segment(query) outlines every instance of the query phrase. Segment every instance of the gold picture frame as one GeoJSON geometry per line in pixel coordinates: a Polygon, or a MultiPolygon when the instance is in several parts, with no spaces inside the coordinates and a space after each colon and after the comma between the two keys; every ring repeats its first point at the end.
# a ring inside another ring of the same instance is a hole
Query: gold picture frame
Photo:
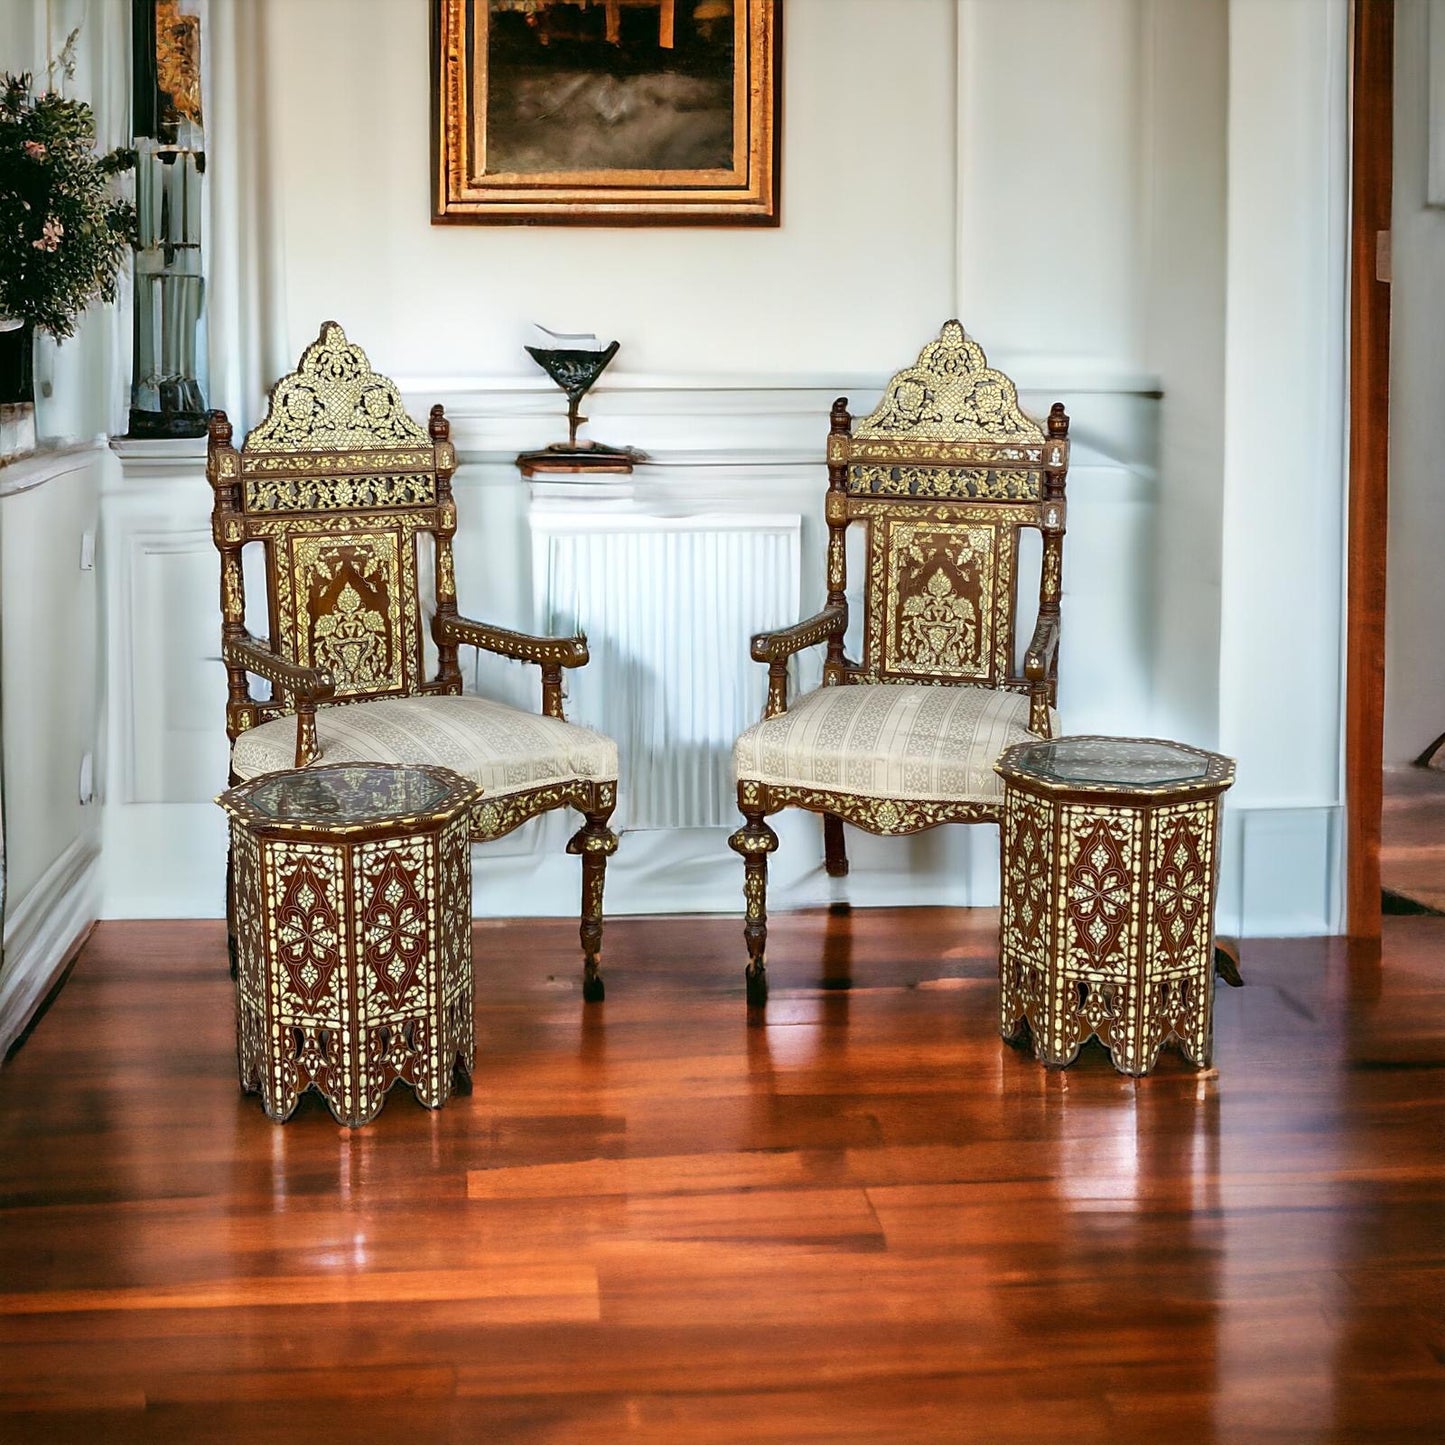
{"type": "Polygon", "coordinates": [[[437,224],[778,225],[780,0],[435,0],[433,35],[433,222],[437,224]]]}

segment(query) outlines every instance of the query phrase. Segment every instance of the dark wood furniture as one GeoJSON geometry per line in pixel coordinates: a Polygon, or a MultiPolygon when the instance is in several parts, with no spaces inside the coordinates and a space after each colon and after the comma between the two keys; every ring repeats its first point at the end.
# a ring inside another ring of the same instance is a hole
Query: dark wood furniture
{"type": "Polygon", "coordinates": [[[392,1084],[405,1081],[428,1108],[440,1108],[450,1096],[456,1068],[470,1074],[474,1058],[469,815],[481,792],[477,786],[445,768],[340,764],[269,774],[232,788],[217,799],[230,817],[236,959],[237,1047],[241,1088],[261,1095],[268,1116],[285,1121],[308,1088],[319,1090],[338,1122],[356,1128],[376,1117],[392,1084]]]}
{"type": "Polygon", "coordinates": [[[541,812],[568,805],[583,814],[583,824],[566,846],[582,859],[583,992],[590,1001],[604,997],[599,967],[605,863],[618,844],[608,824],[616,802],[617,752],[613,741],[563,718],[562,670],[588,662],[586,639],[532,637],[458,616],[452,548],[458,517],[450,485],[456,458],[443,408],[435,405],[424,429],[407,414],[394,383],[377,373],[335,322],[326,323],[293,372],[272,388],[267,416],[236,450],[225,413],[212,415],[207,471],[214,492],[213,535],[221,556],[222,651],[228,677],[227,729],[232,742],[232,782],[315,761],[429,764],[451,767],[485,790],[470,815],[473,841],[495,840],[541,812]],[[539,665],[542,683],[540,716],[464,693],[457,651],[465,645],[539,665]],[[248,634],[241,552],[252,542],[264,548],[270,641],[248,634]],[[429,629],[437,670],[427,677],[418,545],[423,534],[432,538],[435,587],[429,629]],[[252,697],[251,675],[270,683],[269,698],[252,697]]]}
{"type": "Polygon", "coordinates": [[[752,656],[770,667],[765,718],[738,738],[734,755],[743,825],[729,843],[744,858],[748,1002],[765,1002],[767,856],[779,842],[766,817],[791,805],[823,813],[827,872],[847,874],[843,821],[877,834],[903,835],[951,822],[998,822],[1002,789],[991,765],[1010,743],[1054,731],[1069,420],[1059,403],[1042,426],[1020,411],[1013,381],[987,365],[983,351],[951,320],[915,363],[892,377],[875,412],[855,427],[844,397],[833,404],[827,454],[827,606],[797,626],[753,637],[752,656]],[[845,658],[846,602],[845,533],[854,520],[868,527],[862,660],[845,658]],[[1037,622],[1018,671],[1016,640],[1019,534],[1025,526],[1042,531],[1042,561],[1037,622]],[[788,671],[792,655],[821,643],[827,647],[822,686],[789,704],[788,671]]]}
{"type": "Polygon", "coordinates": [[[1072,737],[1014,745],[996,763],[1005,788],[1001,841],[1002,891],[999,968],[1001,1032],[1008,1041],[1031,1038],[1036,1058],[1053,1068],[1068,1065],[1091,1035],[1103,1042],[1120,1073],[1147,1074],[1165,1044],[1172,1041],[1201,1069],[1212,1059],[1215,952],[1214,926],[1221,799],[1235,777],[1233,760],[1179,743],[1135,738],[1072,737]]]}

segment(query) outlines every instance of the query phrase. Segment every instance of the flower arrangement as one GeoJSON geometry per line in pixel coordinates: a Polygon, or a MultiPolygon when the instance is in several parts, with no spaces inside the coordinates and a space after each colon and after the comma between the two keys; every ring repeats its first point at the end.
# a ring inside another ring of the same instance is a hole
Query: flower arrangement
{"type": "MultiPolygon", "coordinates": [[[[133,165],[133,153],[121,148],[97,155],[94,118],[90,107],[48,88],[34,95],[30,73],[0,75],[0,313],[62,339],[73,334],[77,317],[94,299],[114,300],[118,270],[129,251],[135,223],[134,207],[112,193],[111,178],[133,165]]],[[[69,75],[73,34],[58,62],[69,75]]]]}

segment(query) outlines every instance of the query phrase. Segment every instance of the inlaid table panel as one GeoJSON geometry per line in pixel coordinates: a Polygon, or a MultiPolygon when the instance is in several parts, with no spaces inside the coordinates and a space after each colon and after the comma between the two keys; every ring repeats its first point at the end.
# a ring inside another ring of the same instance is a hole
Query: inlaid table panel
{"type": "Polygon", "coordinates": [[[236,940],[237,1045],[241,1088],[261,1095],[267,1114],[284,1121],[308,1088],[319,1090],[338,1121],[354,1128],[376,1117],[392,1084],[406,1082],[424,1105],[437,1109],[449,1098],[457,1066],[470,1073],[474,1058],[469,812],[482,790],[453,772],[439,767],[338,764],[269,774],[238,785],[217,799],[230,818],[233,881],[232,924],[236,940]]]}
{"type": "Polygon", "coordinates": [[[1214,984],[1214,925],[1221,798],[1234,779],[1234,763],[1216,754],[1164,740],[1067,736],[1007,748],[995,766],[1004,780],[1000,962],[1000,1031],[1011,1042],[1031,1035],[1036,1058],[1053,1068],[1068,1065],[1091,1035],[1100,1038],[1121,1073],[1147,1074],[1165,1043],[1173,1042],[1201,1069],[1211,1061],[1214,984]]]}

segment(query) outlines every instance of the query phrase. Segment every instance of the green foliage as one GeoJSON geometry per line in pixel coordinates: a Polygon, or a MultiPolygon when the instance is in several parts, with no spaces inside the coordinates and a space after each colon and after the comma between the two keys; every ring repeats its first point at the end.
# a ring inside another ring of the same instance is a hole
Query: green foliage
{"type": "Polygon", "coordinates": [[[98,155],[91,107],[50,90],[34,95],[30,73],[0,75],[0,314],[18,317],[60,339],[73,335],[76,319],[93,300],[113,301],[119,269],[129,250],[135,226],[134,207],[113,195],[110,178],[134,164],[134,153],[121,149],[98,155]]]}

